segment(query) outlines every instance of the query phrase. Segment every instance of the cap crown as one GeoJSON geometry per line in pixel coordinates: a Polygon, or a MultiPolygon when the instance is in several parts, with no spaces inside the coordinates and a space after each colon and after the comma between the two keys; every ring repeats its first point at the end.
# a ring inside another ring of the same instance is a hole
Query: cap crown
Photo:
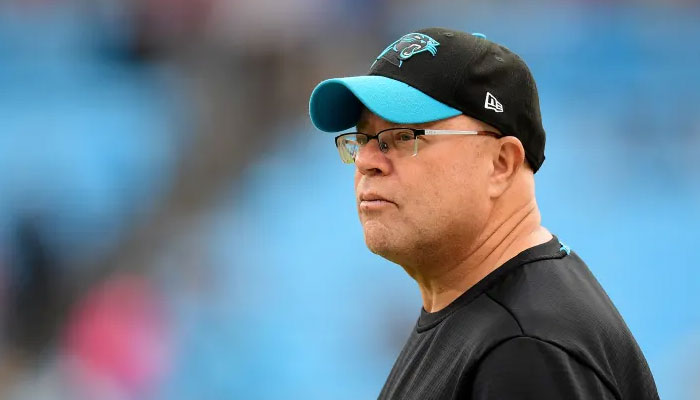
{"type": "Polygon", "coordinates": [[[368,74],[388,77],[408,84],[433,98],[470,116],[494,126],[504,134],[519,138],[525,148],[526,158],[536,172],[544,161],[545,135],[541,119],[538,93],[534,79],[527,66],[520,57],[503,46],[476,35],[444,28],[426,28],[403,36],[384,50],[373,63],[368,74]]]}

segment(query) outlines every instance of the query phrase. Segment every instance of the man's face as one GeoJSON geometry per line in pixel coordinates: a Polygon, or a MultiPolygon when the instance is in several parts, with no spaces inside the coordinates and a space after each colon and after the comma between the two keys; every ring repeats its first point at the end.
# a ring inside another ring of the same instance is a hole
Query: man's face
{"type": "MultiPolygon", "coordinates": [[[[455,254],[469,245],[483,228],[491,210],[491,203],[487,189],[492,154],[495,141],[493,137],[477,135],[431,135],[418,137],[418,152],[416,156],[391,157],[380,151],[376,140],[372,140],[360,150],[356,158],[355,189],[359,216],[363,227],[366,244],[372,252],[402,265],[418,262],[422,259],[434,259],[439,254],[455,254]]],[[[358,123],[358,131],[374,135],[380,130],[399,126],[429,129],[454,130],[495,130],[488,125],[464,115],[430,123],[415,125],[399,125],[388,122],[365,109],[358,123]]]]}

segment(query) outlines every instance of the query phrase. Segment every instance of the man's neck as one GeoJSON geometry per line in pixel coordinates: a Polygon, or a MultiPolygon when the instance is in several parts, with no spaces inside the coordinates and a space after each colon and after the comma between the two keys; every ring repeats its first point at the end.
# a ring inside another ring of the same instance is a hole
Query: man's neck
{"type": "Polygon", "coordinates": [[[540,215],[536,204],[533,200],[503,219],[490,226],[487,226],[477,238],[471,248],[466,250],[466,256],[457,260],[450,265],[433,265],[426,269],[431,273],[423,274],[418,270],[412,270],[411,274],[419,286],[423,300],[423,308],[429,312],[435,312],[441,310],[474,285],[494,270],[524,250],[548,241],[553,237],[545,228],[540,225],[540,215]]]}

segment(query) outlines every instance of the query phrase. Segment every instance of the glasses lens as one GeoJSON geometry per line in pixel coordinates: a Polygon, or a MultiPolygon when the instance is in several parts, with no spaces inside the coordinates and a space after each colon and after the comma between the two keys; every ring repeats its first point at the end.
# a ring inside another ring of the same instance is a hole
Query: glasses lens
{"type": "Polygon", "coordinates": [[[400,155],[411,155],[415,153],[415,134],[411,129],[398,128],[396,129],[392,129],[381,133],[379,137],[380,144],[380,148],[384,153],[394,152],[400,155]]]}
{"type": "Polygon", "coordinates": [[[353,163],[360,148],[366,144],[368,140],[366,134],[356,133],[350,133],[338,137],[336,144],[341,158],[344,163],[353,163]]]}

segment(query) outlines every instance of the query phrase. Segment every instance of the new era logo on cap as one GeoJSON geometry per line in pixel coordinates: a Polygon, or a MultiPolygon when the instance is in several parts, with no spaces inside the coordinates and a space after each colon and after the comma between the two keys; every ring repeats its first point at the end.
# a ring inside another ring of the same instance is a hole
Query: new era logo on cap
{"type": "Polygon", "coordinates": [[[485,102],[485,108],[499,113],[504,111],[501,103],[489,92],[487,92],[485,102]]]}

